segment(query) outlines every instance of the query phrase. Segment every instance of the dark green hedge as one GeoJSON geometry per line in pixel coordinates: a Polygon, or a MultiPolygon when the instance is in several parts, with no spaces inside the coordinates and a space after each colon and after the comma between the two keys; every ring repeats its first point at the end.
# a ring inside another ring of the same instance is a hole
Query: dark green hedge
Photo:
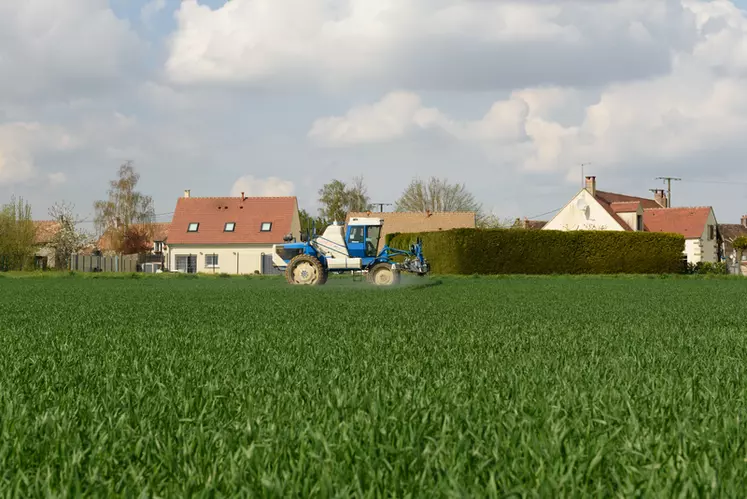
{"type": "Polygon", "coordinates": [[[683,252],[686,244],[682,235],[639,232],[594,231],[553,231],[510,229],[457,229],[453,230],[415,234],[389,234],[386,243],[395,248],[408,249],[418,236],[422,238],[424,255],[430,263],[432,272],[438,274],[640,274],[678,273],[683,271],[683,252]]]}

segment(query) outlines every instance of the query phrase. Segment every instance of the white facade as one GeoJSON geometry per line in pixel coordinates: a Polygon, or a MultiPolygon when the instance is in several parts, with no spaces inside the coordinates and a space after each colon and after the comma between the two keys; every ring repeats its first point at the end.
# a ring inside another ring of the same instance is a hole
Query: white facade
{"type": "Polygon", "coordinates": [[[271,257],[272,251],[272,245],[240,245],[171,245],[167,251],[166,261],[170,270],[181,270],[184,265],[185,258],[191,258],[197,273],[207,273],[252,274],[256,272],[262,273],[263,254],[271,257]]]}
{"type": "Polygon", "coordinates": [[[694,238],[686,239],[685,244],[685,252],[688,263],[711,262],[718,262],[718,241],[716,236],[717,222],[712,208],[709,212],[708,218],[700,238],[694,238]]]}
{"type": "Polygon", "coordinates": [[[559,213],[542,228],[542,230],[575,231],[573,230],[600,230],[621,231],[625,230],[596,199],[588,190],[582,189],[559,213]]]}

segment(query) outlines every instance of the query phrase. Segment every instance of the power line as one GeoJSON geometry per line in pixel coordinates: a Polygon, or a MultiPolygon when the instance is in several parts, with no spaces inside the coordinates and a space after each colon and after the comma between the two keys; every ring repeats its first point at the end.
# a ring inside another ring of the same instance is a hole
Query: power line
{"type": "Polygon", "coordinates": [[[662,180],[666,182],[667,184],[667,208],[671,207],[671,183],[674,179],[674,181],[679,181],[683,180],[681,178],[671,177],[656,177],[657,180],[662,180]]]}
{"type": "Polygon", "coordinates": [[[536,216],[528,217],[528,220],[534,220],[540,217],[554,213],[561,210],[562,208],[563,207],[556,209],[548,212],[537,215],[536,216]]]}

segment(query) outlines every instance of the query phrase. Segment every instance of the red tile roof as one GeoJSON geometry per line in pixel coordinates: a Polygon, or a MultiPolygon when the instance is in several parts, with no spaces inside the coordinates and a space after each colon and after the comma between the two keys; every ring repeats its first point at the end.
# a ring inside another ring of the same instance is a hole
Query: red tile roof
{"type": "Polygon", "coordinates": [[[644,210],[644,223],[648,231],[653,232],[662,232],[682,234],[686,239],[696,238],[700,238],[704,231],[711,209],[708,207],[694,207],[692,208],[670,208],[648,209],[644,210]]]}
{"type": "Polygon", "coordinates": [[[608,213],[620,226],[623,230],[627,231],[631,231],[633,230],[614,210],[609,202],[599,196],[595,196],[595,199],[608,213]]]}
{"type": "Polygon", "coordinates": [[[292,232],[292,224],[298,209],[296,197],[248,197],[243,199],[239,197],[180,197],[177,202],[168,235],[168,244],[267,244],[282,243],[284,236],[292,232]],[[223,232],[227,222],[236,223],[234,232],[223,232]],[[261,227],[264,222],[272,222],[271,231],[262,232],[261,227]],[[190,223],[199,223],[197,232],[187,232],[190,223]]]}
{"type": "Polygon", "coordinates": [[[641,204],[639,201],[633,201],[629,202],[616,202],[610,203],[610,206],[615,213],[626,213],[637,212],[638,208],[641,204]]]}
{"type": "Polygon", "coordinates": [[[35,233],[35,243],[41,245],[51,242],[59,229],[59,222],[52,220],[44,220],[42,221],[34,221],[35,233]]]}
{"type": "Polygon", "coordinates": [[[596,190],[596,197],[604,201],[609,204],[620,202],[640,202],[644,209],[654,209],[663,208],[655,200],[639,197],[596,190]]]}

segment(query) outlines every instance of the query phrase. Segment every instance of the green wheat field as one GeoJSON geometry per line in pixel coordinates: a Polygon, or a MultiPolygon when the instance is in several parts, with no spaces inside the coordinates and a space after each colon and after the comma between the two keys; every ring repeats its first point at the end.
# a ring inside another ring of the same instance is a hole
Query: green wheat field
{"type": "Polygon", "coordinates": [[[323,288],[291,288],[280,278],[72,277],[0,277],[0,492],[3,496],[284,497],[375,497],[744,496],[747,481],[747,282],[739,279],[573,277],[513,278],[413,278],[397,289],[378,289],[350,279],[333,279],[323,288]]]}

